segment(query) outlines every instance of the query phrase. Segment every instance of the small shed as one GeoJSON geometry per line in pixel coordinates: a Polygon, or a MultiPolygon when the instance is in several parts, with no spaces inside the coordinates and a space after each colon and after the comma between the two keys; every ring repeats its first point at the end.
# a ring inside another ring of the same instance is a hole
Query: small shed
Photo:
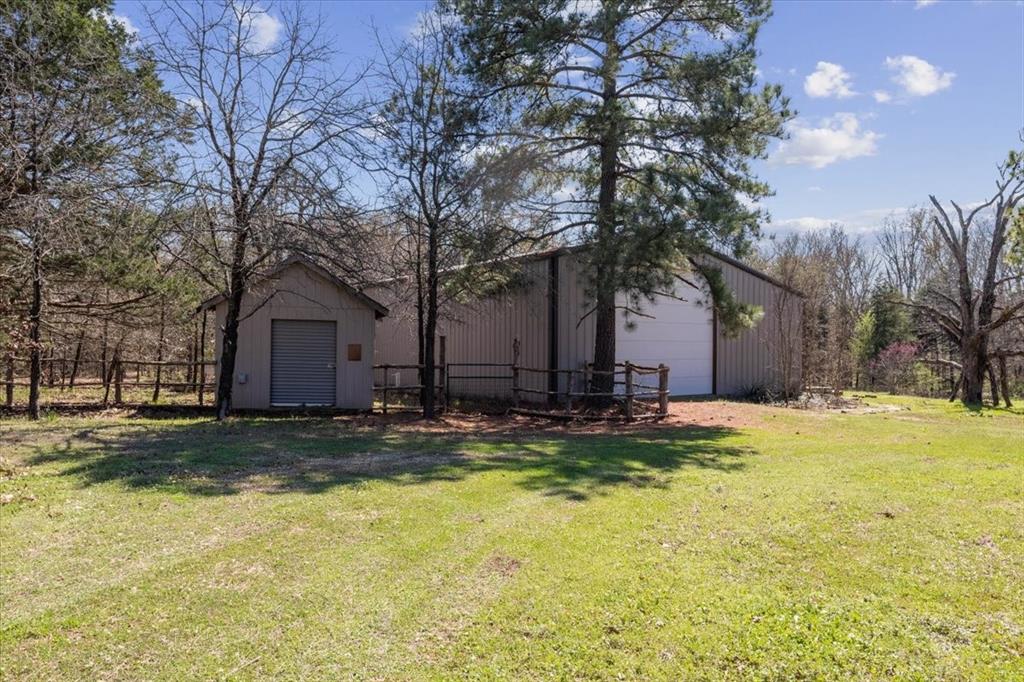
{"type": "MultiPolygon", "coordinates": [[[[251,283],[242,300],[232,395],[232,407],[244,409],[327,407],[362,410],[371,408],[373,397],[373,357],[375,322],[389,312],[383,305],[339,279],[325,269],[302,257],[292,257],[251,283]]],[[[216,358],[220,359],[228,300],[222,295],[203,302],[201,310],[215,310],[216,358]]]]}

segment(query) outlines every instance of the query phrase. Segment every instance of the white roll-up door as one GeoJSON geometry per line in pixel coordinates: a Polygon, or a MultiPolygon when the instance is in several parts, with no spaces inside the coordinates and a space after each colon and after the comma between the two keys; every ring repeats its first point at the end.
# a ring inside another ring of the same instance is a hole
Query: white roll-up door
{"type": "MultiPolygon", "coordinates": [[[[658,295],[654,304],[645,303],[642,312],[653,317],[634,316],[635,328],[629,330],[622,315],[618,315],[616,346],[617,361],[652,366],[663,364],[669,366],[669,390],[672,395],[704,395],[712,393],[713,351],[713,329],[711,311],[696,303],[700,293],[689,287],[680,286],[677,295],[687,300],[658,295]]],[[[656,377],[646,377],[645,383],[656,383],[656,377]]]]}
{"type": "Polygon", "coordinates": [[[337,376],[336,321],[304,320],[272,320],[271,341],[271,406],[335,406],[337,376]]]}

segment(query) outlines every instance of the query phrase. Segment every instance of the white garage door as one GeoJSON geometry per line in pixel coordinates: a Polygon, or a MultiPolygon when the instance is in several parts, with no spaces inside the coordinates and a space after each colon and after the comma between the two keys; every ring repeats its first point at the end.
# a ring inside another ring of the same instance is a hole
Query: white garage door
{"type": "MultiPolygon", "coordinates": [[[[625,320],[620,312],[618,316],[616,343],[617,361],[652,366],[665,363],[669,368],[669,390],[672,395],[704,395],[712,393],[713,328],[710,310],[695,303],[700,293],[688,287],[680,287],[679,295],[688,300],[684,301],[660,295],[654,304],[644,303],[643,312],[655,318],[631,316],[636,325],[634,329],[627,329],[625,320]]],[[[646,377],[643,383],[655,383],[654,377],[646,377]]]]}
{"type": "Polygon", "coordinates": [[[336,377],[336,322],[313,320],[272,320],[271,339],[271,405],[276,406],[331,406],[335,405],[336,377]]]}

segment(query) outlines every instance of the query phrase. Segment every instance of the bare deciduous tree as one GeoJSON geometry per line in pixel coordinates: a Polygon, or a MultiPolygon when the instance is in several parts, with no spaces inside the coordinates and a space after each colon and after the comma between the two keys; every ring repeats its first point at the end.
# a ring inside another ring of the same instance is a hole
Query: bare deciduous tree
{"type": "Polygon", "coordinates": [[[423,415],[431,419],[435,412],[435,340],[444,302],[458,298],[471,286],[479,295],[486,288],[485,282],[501,265],[500,260],[533,236],[528,220],[514,221],[509,209],[529,195],[530,157],[521,151],[504,149],[479,133],[490,112],[488,102],[476,96],[460,72],[460,54],[454,20],[437,9],[423,14],[414,35],[399,45],[381,45],[384,60],[377,75],[387,92],[361,156],[365,165],[379,179],[389,204],[385,213],[394,217],[399,271],[413,281],[418,319],[423,415]]]}
{"type": "Polygon", "coordinates": [[[230,412],[242,299],[249,282],[286,251],[329,247],[325,233],[342,234],[351,216],[339,196],[344,180],[337,163],[352,155],[348,144],[361,123],[362,105],[351,95],[362,74],[335,74],[329,60],[332,54],[319,17],[308,16],[302,5],[282,5],[279,17],[253,0],[231,1],[198,4],[170,1],[149,16],[158,62],[184,105],[191,109],[193,142],[180,149],[178,187],[177,234],[168,247],[200,278],[227,301],[216,401],[219,420],[230,412]]]}

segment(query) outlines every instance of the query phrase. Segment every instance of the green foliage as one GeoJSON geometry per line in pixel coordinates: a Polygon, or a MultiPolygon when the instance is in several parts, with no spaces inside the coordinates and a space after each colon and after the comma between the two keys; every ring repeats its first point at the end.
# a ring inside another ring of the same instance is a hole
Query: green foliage
{"type": "Polygon", "coordinates": [[[886,285],[881,285],[872,292],[870,303],[870,312],[873,319],[873,328],[865,349],[867,359],[873,359],[883,350],[888,347],[894,342],[912,340],[914,336],[911,326],[911,322],[906,307],[900,304],[901,296],[897,288],[886,285]]]}
{"type": "Polygon", "coordinates": [[[764,312],[760,306],[740,302],[735,296],[724,278],[720,269],[697,261],[694,266],[707,285],[710,300],[716,312],[719,330],[727,337],[734,337],[744,330],[754,326],[763,318],[764,312]]]}
{"type": "Polygon", "coordinates": [[[112,15],[113,3],[105,0],[10,0],[0,5],[0,52],[7,92],[2,105],[3,118],[11,124],[12,137],[2,149],[5,173],[3,183],[20,195],[37,190],[42,183],[57,198],[79,193],[110,173],[120,176],[135,174],[152,180],[159,157],[158,140],[179,130],[173,97],[163,89],[150,56],[112,15]]]}
{"type": "Polygon", "coordinates": [[[875,340],[877,329],[875,313],[873,309],[868,309],[857,321],[851,341],[850,351],[854,360],[858,365],[863,366],[875,356],[875,340]]]}
{"type": "MultiPolygon", "coordinates": [[[[780,136],[791,113],[778,85],[756,86],[756,34],[769,13],[767,2],[720,0],[652,4],[645,2],[570,3],[557,0],[514,2],[491,0],[451,0],[465,24],[464,42],[470,71],[484,91],[506,98],[508,110],[518,114],[518,125],[502,134],[543,158],[557,222],[553,227],[574,242],[590,246],[583,254],[592,289],[613,288],[639,300],[672,284],[675,269],[689,257],[714,247],[743,253],[757,233],[763,214],[747,202],[770,195],[770,189],[752,174],[748,160],[764,156],[769,140],[780,136]]],[[[709,287],[728,322],[752,322],[754,317],[731,300],[729,290],[709,281],[709,287]]]]}
{"type": "Polygon", "coordinates": [[[1008,243],[1005,258],[1008,264],[1019,267],[1024,267],[1024,204],[1016,207],[1011,216],[1007,239],[1008,243]]]}

